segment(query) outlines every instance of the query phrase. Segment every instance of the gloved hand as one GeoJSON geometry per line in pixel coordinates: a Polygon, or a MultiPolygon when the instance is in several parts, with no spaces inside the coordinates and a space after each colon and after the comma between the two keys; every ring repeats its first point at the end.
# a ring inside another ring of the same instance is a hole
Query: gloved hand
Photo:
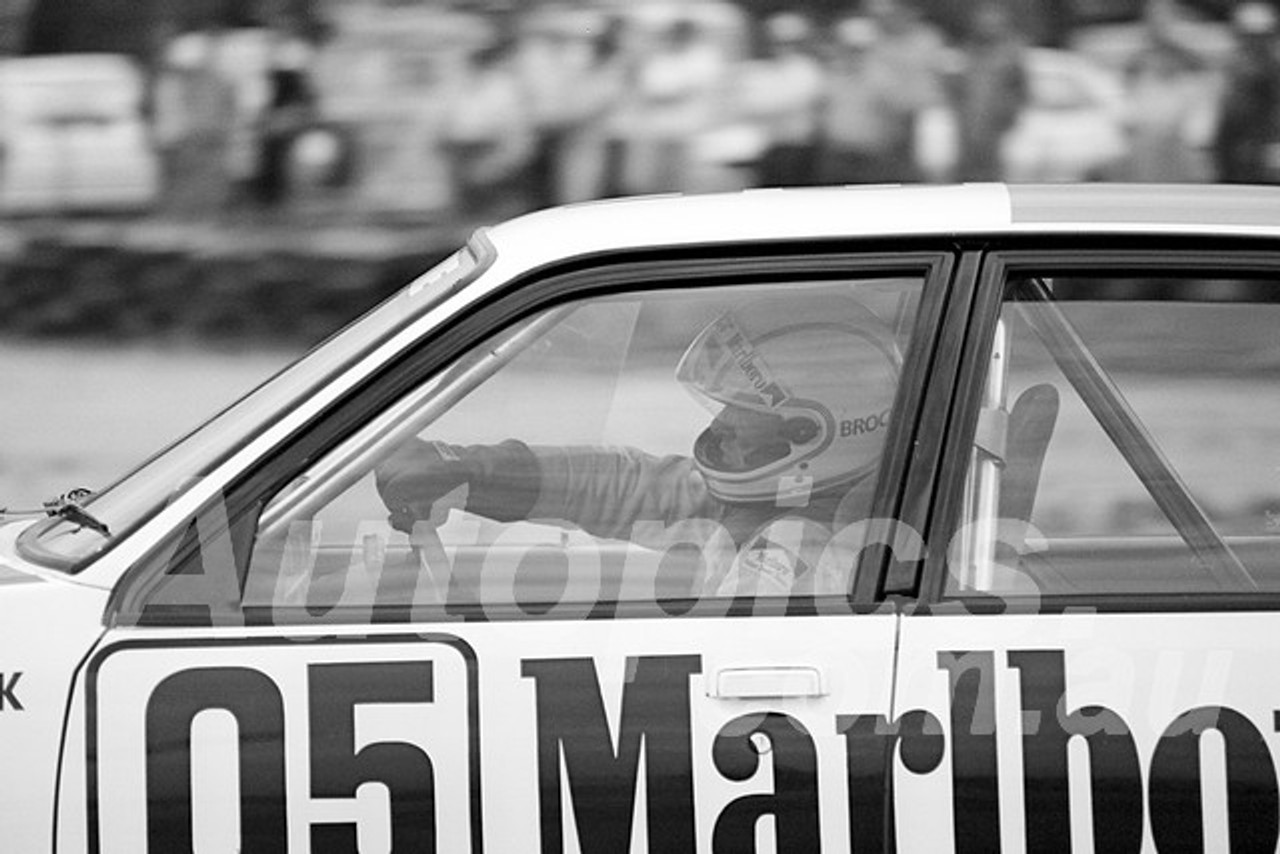
{"type": "Polygon", "coordinates": [[[434,505],[462,485],[468,486],[465,508],[469,511],[502,522],[524,520],[537,501],[540,488],[540,469],[535,455],[522,442],[510,440],[494,445],[457,446],[439,442],[427,442],[416,438],[400,446],[374,469],[376,486],[384,503],[391,512],[390,521],[395,530],[411,532],[414,521],[431,519],[434,505]]]}

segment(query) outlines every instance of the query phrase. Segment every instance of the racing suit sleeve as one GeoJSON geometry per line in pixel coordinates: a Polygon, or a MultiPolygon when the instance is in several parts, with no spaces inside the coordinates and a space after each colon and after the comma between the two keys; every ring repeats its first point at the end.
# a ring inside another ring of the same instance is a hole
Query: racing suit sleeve
{"type": "Polygon", "coordinates": [[[529,519],[562,521],[576,525],[594,536],[617,539],[630,539],[636,522],[659,522],[667,526],[689,519],[721,519],[724,505],[710,494],[702,477],[689,458],[676,455],[658,457],[630,448],[556,447],[536,446],[531,448],[540,468],[540,493],[529,515],[529,519]]]}

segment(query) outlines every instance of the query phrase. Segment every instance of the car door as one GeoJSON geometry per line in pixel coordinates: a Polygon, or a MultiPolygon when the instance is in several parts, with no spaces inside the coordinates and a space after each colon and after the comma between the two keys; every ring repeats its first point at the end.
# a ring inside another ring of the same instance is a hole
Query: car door
{"type": "Polygon", "coordinates": [[[514,286],[395,361],[293,440],[259,460],[230,490],[125,577],[108,611],[109,631],[77,681],[59,812],[61,850],[689,850],[849,850],[878,803],[898,615],[878,603],[876,544],[885,541],[908,553],[916,544],[873,522],[904,501],[904,482],[954,264],[947,252],[829,249],[792,253],[657,255],[545,273],[514,286]],[[794,430],[763,459],[797,461],[770,474],[762,499],[708,501],[709,477],[689,456],[718,412],[689,392],[825,413],[820,431],[794,430]],[[405,448],[426,500],[407,523],[387,492],[405,448]],[[858,474],[827,479],[826,447],[860,448],[858,474]],[[531,455],[538,465],[534,500],[518,474],[531,455]]]}
{"type": "Polygon", "coordinates": [[[985,262],[944,447],[916,610],[903,619],[893,718],[918,718],[923,730],[894,763],[897,850],[1160,851],[1275,850],[1278,827],[1276,757],[1280,717],[1276,607],[1280,605],[1280,422],[1277,404],[1280,256],[1266,244],[1187,239],[1059,248],[995,252],[985,262]],[[903,820],[923,811],[936,818],[928,823],[903,820]]]}

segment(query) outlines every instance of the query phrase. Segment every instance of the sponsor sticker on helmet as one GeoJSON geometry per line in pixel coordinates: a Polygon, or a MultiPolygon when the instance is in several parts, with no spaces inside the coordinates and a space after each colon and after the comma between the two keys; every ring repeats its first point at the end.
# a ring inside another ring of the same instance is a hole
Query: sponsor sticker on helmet
{"type": "Polygon", "coordinates": [[[693,383],[715,399],[755,407],[762,405],[772,410],[781,407],[792,395],[777,377],[746,334],[730,314],[725,314],[715,321],[695,344],[681,369],[682,378],[693,383]]]}

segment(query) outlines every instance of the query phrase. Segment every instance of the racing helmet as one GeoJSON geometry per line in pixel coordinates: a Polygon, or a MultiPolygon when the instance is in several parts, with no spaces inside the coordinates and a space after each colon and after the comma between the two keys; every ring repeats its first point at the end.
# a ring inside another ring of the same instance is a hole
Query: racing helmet
{"type": "Polygon", "coordinates": [[[774,502],[801,507],[809,495],[852,483],[877,469],[898,383],[901,358],[892,334],[873,313],[849,293],[833,293],[766,299],[723,313],[701,331],[687,349],[677,366],[677,380],[716,417],[695,441],[693,457],[712,494],[727,502],[774,502]],[[787,496],[801,495],[801,501],[786,501],[787,496]]]}

